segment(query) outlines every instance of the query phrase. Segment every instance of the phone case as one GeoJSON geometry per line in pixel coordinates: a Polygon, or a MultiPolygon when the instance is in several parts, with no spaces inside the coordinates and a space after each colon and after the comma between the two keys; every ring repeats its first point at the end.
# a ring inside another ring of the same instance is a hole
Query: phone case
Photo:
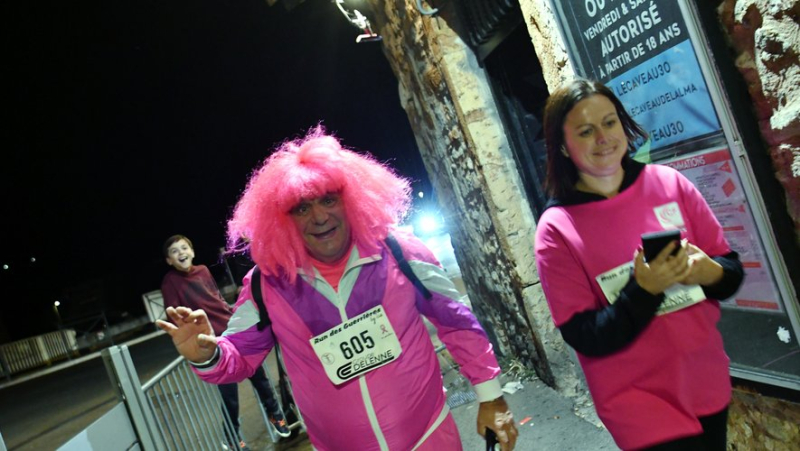
{"type": "MultiPolygon", "coordinates": [[[[676,229],[668,230],[643,234],[641,238],[646,261],[650,261],[656,258],[662,249],[668,244],[673,241],[680,241],[680,231],[676,229]]],[[[678,249],[677,246],[672,254],[677,253],[678,249]]]]}

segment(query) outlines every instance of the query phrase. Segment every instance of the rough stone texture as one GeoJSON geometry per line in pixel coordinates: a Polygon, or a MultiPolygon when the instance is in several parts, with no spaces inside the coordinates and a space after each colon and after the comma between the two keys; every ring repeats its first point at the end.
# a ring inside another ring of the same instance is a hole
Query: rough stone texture
{"type": "MultiPolygon", "coordinates": [[[[727,32],[729,44],[737,54],[735,63],[747,84],[763,139],[768,145],[776,176],[786,191],[787,209],[795,224],[796,240],[800,245],[800,65],[798,59],[800,52],[800,4],[796,1],[742,0],[723,0],[717,10],[723,30],[727,32]]],[[[729,448],[735,450],[756,449],[779,450],[797,449],[800,442],[800,405],[772,398],[738,388],[734,390],[729,419],[729,448]]]]}
{"type": "Polygon", "coordinates": [[[551,6],[551,2],[544,2],[540,0],[519,0],[520,6],[533,44],[543,72],[543,76],[551,93],[565,82],[572,79],[574,75],[574,69],[571,63],[557,24],[555,14],[551,6]]]}
{"type": "Polygon", "coordinates": [[[737,54],[736,63],[746,82],[755,107],[761,133],[768,146],[776,177],[785,189],[787,208],[795,226],[796,242],[800,243],[800,60],[800,2],[784,0],[724,0],[718,7],[719,18],[728,36],[729,44],[737,54]]]}
{"type": "Polygon", "coordinates": [[[735,387],[729,415],[728,441],[730,450],[751,450],[762,449],[780,451],[797,450],[800,443],[800,404],[793,403],[757,394],[740,387],[735,387]]]}
{"type": "MultiPolygon", "coordinates": [[[[456,256],[477,315],[492,330],[501,351],[512,360],[534,369],[540,378],[574,400],[576,413],[597,425],[601,424],[595,413],[581,372],[572,351],[564,342],[554,325],[536,274],[532,243],[535,225],[484,71],[479,66],[472,52],[458,36],[458,24],[452,4],[440,6],[440,13],[432,17],[419,15],[413,0],[380,2],[369,0],[374,12],[373,24],[382,36],[385,51],[399,82],[400,98],[408,115],[427,169],[443,209],[448,215],[456,256]]],[[[533,5],[542,10],[525,21],[537,30],[534,42],[549,44],[540,55],[549,86],[558,85],[571,76],[571,68],[554,19],[542,5],[533,5]]]]}
{"type": "Polygon", "coordinates": [[[532,247],[534,223],[528,203],[520,189],[521,184],[487,81],[472,52],[458,36],[453,3],[443,5],[436,16],[421,16],[413,0],[380,1],[370,0],[375,27],[382,36],[387,57],[399,81],[401,102],[406,110],[427,170],[448,219],[448,226],[455,252],[473,308],[503,355],[535,370],[539,378],[553,387],[562,378],[551,370],[548,357],[539,337],[539,327],[552,328],[548,311],[546,318],[533,318],[526,309],[526,288],[537,283],[532,247]]]}

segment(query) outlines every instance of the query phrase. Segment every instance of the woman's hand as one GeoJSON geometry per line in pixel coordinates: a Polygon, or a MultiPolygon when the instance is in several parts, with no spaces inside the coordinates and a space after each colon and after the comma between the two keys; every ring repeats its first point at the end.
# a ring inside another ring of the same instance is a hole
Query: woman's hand
{"type": "Polygon", "coordinates": [[[703,286],[710,286],[715,284],[721,280],[723,276],[723,267],[711,258],[695,245],[687,242],[686,248],[689,261],[690,272],[680,283],[687,285],[692,285],[697,284],[703,286]]]}
{"type": "Polygon", "coordinates": [[[663,293],[666,289],[676,283],[681,283],[690,278],[691,268],[690,260],[687,251],[688,242],[671,242],[650,262],[645,262],[643,253],[640,248],[635,252],[634,261],[634,276],[638,285],[651,294],[656,295],[663,293]],[[678,250],[675,255],[670,255],[677,246],[678,250]]]}

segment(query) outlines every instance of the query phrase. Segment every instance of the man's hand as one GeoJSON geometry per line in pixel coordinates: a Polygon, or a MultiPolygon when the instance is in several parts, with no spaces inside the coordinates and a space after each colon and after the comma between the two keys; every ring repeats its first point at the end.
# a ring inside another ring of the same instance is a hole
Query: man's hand
{"type": "Polygon", "coordinates": [[[194,311],[186,307],[167,307],[166,313],[173,323],[160,320],[156,321],[157,326],[170,335],[176,348],[181,355],[188,360],[195,363],[201,363],[210,360],[217,347],[216,338],[207,317],[206,313],[200,309],[194,311]]]}
{"type": "Polygon", "coordinates": [[[513,415],[510,411],[503,397],[491,401],[480,403],[477,420],[478,433],[482,436],[485,436],[485,430],[488,428],[494,431],[503,451],[508,451],[513,450],[518,434],[517,428],[514,423],[513,415]]]}

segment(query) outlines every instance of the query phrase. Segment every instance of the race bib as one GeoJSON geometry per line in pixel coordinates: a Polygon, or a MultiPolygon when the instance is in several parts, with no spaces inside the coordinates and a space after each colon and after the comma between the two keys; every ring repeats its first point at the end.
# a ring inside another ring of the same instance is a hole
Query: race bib
{"type": "MultiPolygon", "coordinates": [[[[706,299],[705,295],[702,289],[699,285],[690,285],[674,284],[664,291],[665,297],[656,314],[661,315],[677,311],[698,303],[706,299]]],[[[610,270],[597,276],[596,280],[600,286],[609,303],[612,304],[616,301],[621,291],[629,281],[632,271],[633,263],[629,262],[610,270]]]]}
{"type": "Polygon", "coordinates": [[[334,384],[338,385],[394,361],[401,354],[402,350],[398,339],[384,311],[382,306],[377,306],[328,330],[312,338],[310,342],[328,377],[334,384]]]}

